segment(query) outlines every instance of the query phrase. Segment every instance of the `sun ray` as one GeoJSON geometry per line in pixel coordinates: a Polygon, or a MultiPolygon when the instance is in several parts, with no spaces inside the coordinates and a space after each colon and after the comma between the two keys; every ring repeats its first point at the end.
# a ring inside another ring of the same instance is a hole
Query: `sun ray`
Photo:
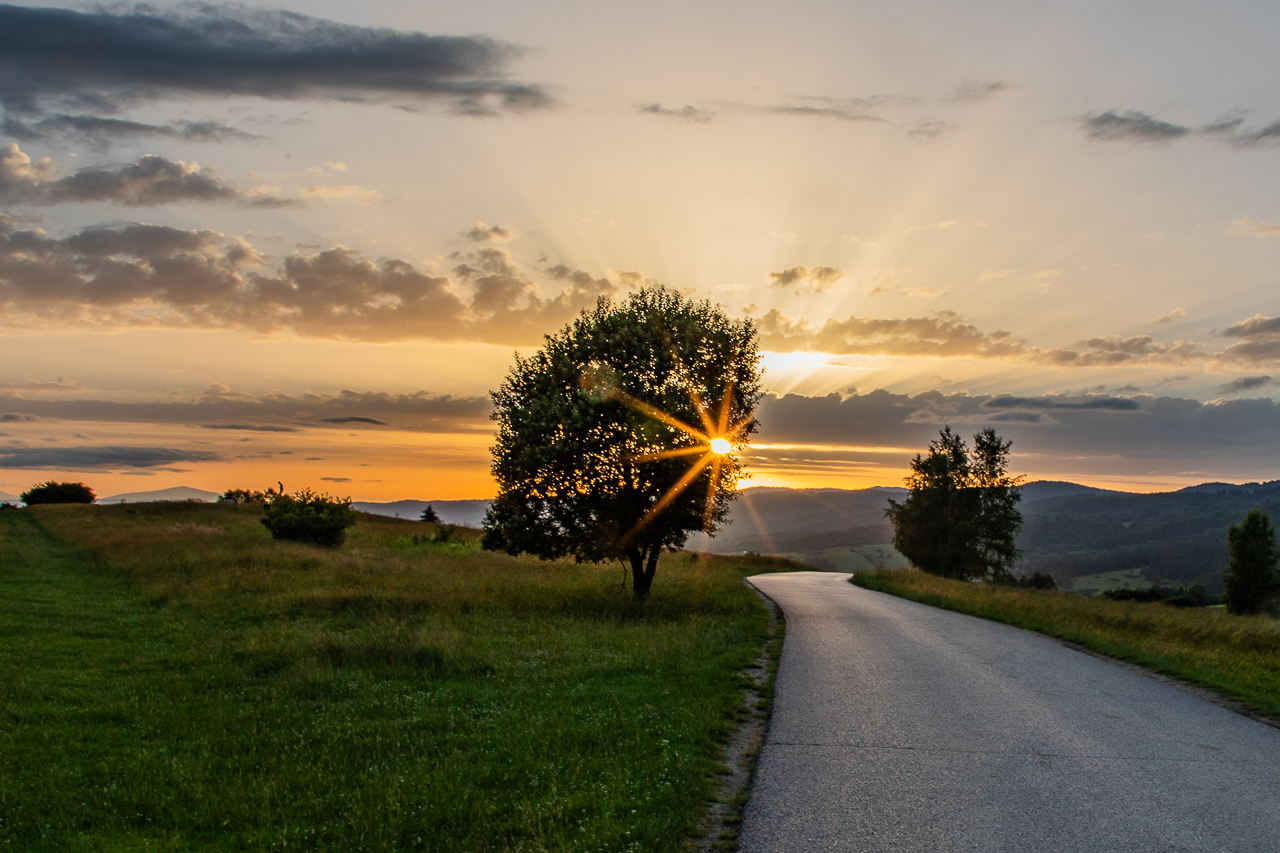
{"type": "Polygon", "coordinates": [[[732,399],[732,390],[733,384],[731,378],[726,380],[725,388],[720,408],[720,415],[717,433],[722,437],[727,435],[728,424],[732,399]]]}
{"type": "Polygon", "coordinates": [[[710,527],[711,517],[714,507],[714,499],[715,491],[718,486],[720,472],[720,468],[724,458],[723,454],[717,454],[713,461],[708,487],[707,498],[703,518],[703,530],[705,531],[710,527]]]}
{"type": "Polygon", "coordinates": [[[710,436],[645,402],[640,400],[617,388],[610,388],[608,392],[610,396],[620,400],[629,406],[693,437],[701,441],[710,441],[710,436]]]}
{"type": "Polygon", "coordinates": [[[654,461],[662,459],[708,452],[704,445],[694,445],[688,447],[676,448],[657,452],[637,454],[630,459],[634,462],[645,462],[654,461]]]}
{"type": "Polygon", "coordinates": [[[680,480],[669,489],[645,514],[625,538],[629,539],[637,533],[658,513],[663,509],[681,493],[714,458],[714,454],[707,454],[690,468],[680,480]]]}

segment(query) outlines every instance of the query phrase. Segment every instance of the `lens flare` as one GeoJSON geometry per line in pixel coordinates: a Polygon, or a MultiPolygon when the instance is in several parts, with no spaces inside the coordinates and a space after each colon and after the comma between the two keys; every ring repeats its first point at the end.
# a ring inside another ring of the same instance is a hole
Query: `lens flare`
{"type": "Polygon", "coordinates": [[[721,455],[728,453],[731,449],[730,443],[725,438],[713,438],[709,443],[710,451],[716,454],[721,455]]]}

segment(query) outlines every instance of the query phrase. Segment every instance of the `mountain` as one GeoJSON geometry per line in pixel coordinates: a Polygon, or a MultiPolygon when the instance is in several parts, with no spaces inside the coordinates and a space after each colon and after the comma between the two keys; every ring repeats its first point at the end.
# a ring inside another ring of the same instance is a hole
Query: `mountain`
{"type": "Polygon", "coordinates": [[[752,551],[763,553],[786,553],[849,545],[879,544],[891,541],[893,532],[883,517],[889,498],[902,499],[907,493],[907,489],[879,487],[857,490],[756,487],[744,490],[731,505],[729,521],[714,538],[701,534],[691,535],[686,545],[688,549],[724,553],[752,551]]]}
{"type": "Polygon", "coordinates": [[[0,502],[6,502],[15,504],[20,502],[20,496],[8,494],[9,493],[0,492],[0,502]]]}
{"type": "Polygon", "coordinates": [[[1107,494],[1127,494],[1125,493],[1090,487],[1068,482],[1058,481],[1034,481],[1025,484],[1021,487],[1022,497],[1021,506],[1052,498],[1092,494],[1096,495],[1107,494]]]}
{"type": "Polygon", "coordinates": [[[419,519],[423,510],[429,505],[433,507],[443,523],[473,527],[480,527],[491,500],[479,500],[433,501],[409,500],[382,503],[376,502],[353,502],[352,507],[357,510],[374,514],[415,520],[419,519]]]}
{"type": "Polygon", "coordinates": [[[219,493],[202,490],[189,487],[174,487],[155,491],[124,493],[97,499],[98,504],[108,504],[171,501],[195,501],[210,502],[219,497],[219,493]]]}

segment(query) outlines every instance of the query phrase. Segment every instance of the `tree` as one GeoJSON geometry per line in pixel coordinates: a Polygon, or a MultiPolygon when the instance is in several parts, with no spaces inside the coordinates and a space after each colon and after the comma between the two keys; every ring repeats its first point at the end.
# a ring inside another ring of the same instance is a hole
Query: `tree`
{"type": "Polygon", "coordinates": [[[625,559],[631,568],[633,595],[641,601],[649,595],[661,550],[678,550],[692,530],[714,533],[725,518],[744,470],[732,453],[756,428],[753,412],[760,395],[760,367],[754,327],[749,320],[734,321],[709,303],[689,301],[659,286],[642,290],[617,305],[604,298],[554,336],[547,336],[543,349],[526,359],[520,356],[492,400],[499,429],[491,469],[500,489],[484,520],[483,547],[513,554],[530,553],[544,559],[571,557],[582,563],[625,559]]]}
{"type": "Polygon", "coordinates": [[[911,494],[901,503],[891,500],[885,514],[894,525],[894,545],[912,564],[924,571],[953,579],[1011,580],[1013,566],[1021,556],[1015,540],[1023,522],[1018,507],[1022,477],[1012,477],[1007,473],[1010,442],[1004,442],[990,426],[975,434],[972,452],[961,437],[945,426],[937,440],[931,441],[927,456],[916,455],[911,464],[912,474],[905,479],[911,494]]]}
{"type": "Polygon", "coordinates": [[[82,483],[62,482],[49,481],[45,483],[36,485],[20,495],[21,501],[27,505],[46,504],[77,503],[90,504],[97,500],[92,488],[82,483]]]}
{"type": "Polygon", "coordinates": [[[1266,512],[1255,507],[1248,512],[1239,525],[1231,525],[1228,530],[1229,559],[1221,577],[1224,590],[1223,600],[1229,612],[1236,614],[1247,614],[1260,612],[1276,592],[1280,582],[1277,572],[1280,555],[1277,550],[1275,529],[1266,512]]]}
{"type": "Polygon", "coordinates": [[[440,523],[440,519],[437,512],[434,509],[432,505],[428,505],[422,512],[420,517],[420,521],[425,522],[440,523]]]}

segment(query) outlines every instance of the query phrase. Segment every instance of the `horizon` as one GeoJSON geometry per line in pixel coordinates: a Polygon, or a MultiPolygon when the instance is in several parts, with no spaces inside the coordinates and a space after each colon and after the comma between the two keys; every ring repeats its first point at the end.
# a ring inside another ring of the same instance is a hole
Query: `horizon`
{"type": "Polygon", "coordinates": [[[116,7],[37,5],[0,7],[0,26],[17,35],[0,56],[0,492],[15,494],[46,480],[85,481],[105,495],[187,486],[214,492],[283,482],[382,503],[421,492],[467,501],[491,497],[489,397],[513,363],[597,300],[660,284],[757,324],[765,371],[759,430],[744,456],[752,488],[894,488],[944,424],[967,436],[988,425],[1013,442],[1010,470],[1031,478],[1148,494],[1206,483],[1280,480],[1280,96],[1270,35],[1280,31],[1280,6],[1129,5],[927,1],[901,6],[806,0],[783,9],[753,1],[606,9],[577,0],[532,7],[504,0],[439,7],[380,0],[356,6],[300,0],[282,4],[116,7]],[[64,63],[79,43],[130,45],[64,63]]]}

